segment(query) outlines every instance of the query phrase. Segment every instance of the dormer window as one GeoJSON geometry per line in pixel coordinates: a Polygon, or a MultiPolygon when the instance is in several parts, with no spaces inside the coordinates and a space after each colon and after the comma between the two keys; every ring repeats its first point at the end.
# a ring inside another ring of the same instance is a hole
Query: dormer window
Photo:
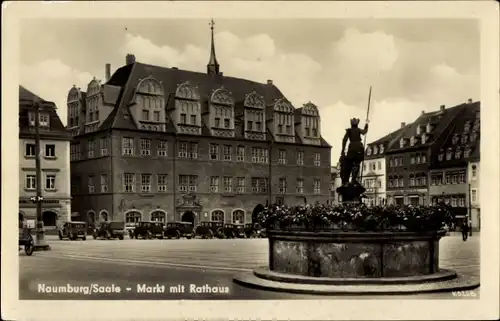
{"type": "Polygon", "coordinates": [[[421,133],[421,127],[419,124],[416,128],[416,135],[420,135],[421,133]]]}
{"type": "Polygon", "coordinates": [[[470,141],[473,142],[477,139],[477,132],[473,131],[470,136],[470,141]]]}
{"type": "Polygon", "coordinates": [[[406,147],[405,146],[405,140],[406,139],[402,138],[400,140],[400,148],[406,147]]]}
{"type": "Polygon", "coordinates": [[[480,120],[478,119],[476,119],[473,126],[473,130],[475,131],[479,131],[480,129],[480,120]]]}
{"type": "Polygon", "coordinates": [[[444,153],[445,152],[441,151],[438,156],[438,160],[441,161],[445,160],[444,159],[444,153]]]}
{"type": "Polygon", "coordinates": [[[460,159],[462,154],[462,152],[460,148],[458,148],[455,153],[455,157],[456,159],[460,159]]]}
{"type": "Polygon", "coordinates": [[[316,140],[320,137],[320,122],[319,113],[317,107],[313,103],[309,102],[309,103],[303,105],[301,112],[302,134],[305,138],[316,140]]]}
{"type": "Polygon", "coordinates": [[[372,150],[371,147],[368,147],[367,151],[367,155],[370,156],[372,154],[372,150]]]}
{"type": "Polygon", "coordinates": [[[415,138],[413,135],[410,139],[410,146],[414,146],[415,144],[415,138]]]}
{"type": "Polygon", "coordinates": [[[463,144],[467,143],[468,139],[468,138],[467,134],[464,133],[461,138],[461,143],[463,144]]]}
{"type": "Polygon", "coordinates": [[[464,126],[464,132],[467,133],[470,131],[470,125],[471,127],[470,121],[467,121],[464,126]]]}
{"type": "Polygon", "coordinates": [[[453,153],[452,148],[448,148],[446,155],[446,160],[451,160],[452,156],[453,153]]]}
{"type": "Polygon", "coordinates": [[[373,149],[373,153],[375,156],[378,152],[378,150],[377,146],[374,146],[373,149]]]}
{"type": "Polygon", "coordinates": [[[382,153],[384,152],[384,146],[381,144],[379,148],[381,154],[382,153]]]}
{"type": "Polygon", "coordinates": [[[431,133],[431,132],[433,128],[432,129],[432,125],[429,121],[429,123],[427,123],[426,128],[426,133],[431,133]]]}
{"type": "Polygon", "coordinates": [[[471,149],[471,147],[470,146],[466,146],[464,152],[464,158],[466,158],[470,157],[471,149]]]}
{"type": "Polygon", "coordinates": [[[452,144],[455,145],[457,144],[459,139],[458,134],[454,134],[453,138],[452,139],[452,144]]]}
{"type": "Polygon", "coordinates": [[[426,142],[427,136],[424,132],[424,134],[422,134],[421,138],[422,144],[425,144],[426,142]]]}
{"type": "MultiPolygon", "coordinates": [[[[39,126],[42,127],[49,127],[50,123],[50,118],[48,114],[46,113],[39,113],[39,126]]],[[[33,112],[34,113],[29,113],[29,120],[30,126],[35,126],[35,113],[33,112]]]]}

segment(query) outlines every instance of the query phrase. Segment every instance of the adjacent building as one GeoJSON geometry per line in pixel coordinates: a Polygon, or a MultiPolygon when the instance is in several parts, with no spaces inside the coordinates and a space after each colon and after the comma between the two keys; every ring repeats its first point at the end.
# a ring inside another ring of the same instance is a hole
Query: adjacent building
{"type": "Polygon", "coordinates": [[[321,137],[321,119],[316,106],[309,102],[297,109],[270,80],[262,83],[227,76],[220,72],[212,36],[212,48],[206,73],[195,72],[140,63],[130,53],[126,58],[126,64],[111,75],[110,66],[106,64],[106,81],[102,83],[95,79],[90,82],[86,92],[73,86],[68,93],[68,128],[72,133],[71,157],[73,209],[91,225],[100,220],[124,220],[129,223],[149,220],[198,222],[209,220],[239,223],[251,222],[254,209],[269,203],[282,203],[291,204],[320,202],[325,203],[330,200],[330,145],[321,137]]]}
{"type": "Polygon", "coordinates": [[[413,123],[409,124],[402,123],[400,131],[397,138],[390,143],[387,149],[386,170],[387,180],[387,199],[389,203],[417,205],[426,205],[430,203],[429,196],[429,161],[432,155],[436,154],[439,147],[446,138],[450,127],[467,104],[446,108],[443,104],[438,111],[427,113],[423,112],[413,123]]]}
{"type": "Polygon", "coordinates": [[[30,199],[36,196],[36,186],[37,182],[35,162],[36,151],[35,144],[35,113],[34,104],[36,100],[40,102],[39,122],[40,144],[41,177],[42,205],[42,213],[44,225],[48,230],[54,229],[60,224],[71,219],[70,169],[70,136],[66,131],[56,111],[54,102],[46,101],[20,85],[19,90],[19,188],[19,220],[25,222],[28,226],[35,227],[36,218],[36,204],[30,199]]]}
{"type": "Polygon", "coordinates": [[[385,155],[389,145],[400,133],[404,127],[366,145],[365,156],[362,168],[362,184],[366,189],[363,200],[364,203],[368,206],[385,205],[387,197],[386,192],[386,159],[385,155]]]}
{"type": "Polygon", "coordinates": [[[432,204],[443,202],[453,207],[457,218],[465,218],[469,212],[473,228],[477,229],[479,226],[479,216],[477,192],[479,187],[478,180],[480,145],[480,102],[471,102],[467,105],[461,106],[459,114],[450,125],[440,146],[432,156],[430,166],[430,180],[429,193],[432,204]],[[471,211],[474,205],[474,212],[471,211]]]}

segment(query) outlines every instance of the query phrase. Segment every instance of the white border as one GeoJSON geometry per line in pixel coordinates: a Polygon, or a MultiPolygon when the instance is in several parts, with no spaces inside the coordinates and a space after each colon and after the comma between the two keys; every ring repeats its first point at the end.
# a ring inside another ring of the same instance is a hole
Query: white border
{"type": "MultiPolygon", "coordinates": [[[[2,43],[4,47],[2,58],[2,121],[2,141],[4,150],[19,149],[19,143],[13,139],[18,131],[18,112],[14,107],[18,105],[19,27],[21,18],[186,18],[248,18],[252,19],[315,18],[468,18],[479,20],[481,33],[481,94],[482,114],[481,125],[483,133],[481,143],[482,158],[481,165],[481,190],[480,197],[483,216],[481,258],[481,294],[478,300],[408,300],[394,301],[389,298],[385,300],[323,300],[257,301],[103,301],[96,302],[76,301],[31,301],[24,303],[18,302],[18,254],[13,243],[17,237],[13,227],[16,223],[13,215],[2,215],[2,309],[4,319],[35,319],[39,320],[98,319],[112,320],[140,318],[145,319],[159,318],[164,319],[282,319],[297,320],[324,319],[431,319],[498,319],[499,223],[499,104],[499,59],[499,18],[498,5],[495,1],[369,2],[246,2],[88,2],[3,2],[2,43]]],[[[18,205],[18,189],[8,188],[19,181],[19,153],[2,153],[2,179],[9,184],[2,184],[2,213],[16,213],[18,205]]]]}

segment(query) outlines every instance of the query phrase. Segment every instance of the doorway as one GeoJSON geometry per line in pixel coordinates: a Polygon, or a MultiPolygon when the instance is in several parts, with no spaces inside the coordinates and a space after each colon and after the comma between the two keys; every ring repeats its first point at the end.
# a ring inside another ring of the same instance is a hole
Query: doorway
{"type": "Polygon", "coordinates": [[[182,214],[181,219],[182,222],[189,222],[193,224],[194,226],[195,220],[195,214],[191,211],[187,211],[182,214]]]}

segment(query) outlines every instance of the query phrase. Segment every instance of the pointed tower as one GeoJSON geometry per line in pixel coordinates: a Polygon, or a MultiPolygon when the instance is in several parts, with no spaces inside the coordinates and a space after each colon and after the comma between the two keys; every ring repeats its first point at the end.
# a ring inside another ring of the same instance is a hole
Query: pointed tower
{"type": "Polygon", "coordinates": [[[215,50],[214,37],[214,27],[215,23],[213,18],[209,24],[211,29],[211,49],[209,62],[207,66],[207,74],[216,75],[220,74],[219,73],[219,65],[217,61],[215,50]]]}

